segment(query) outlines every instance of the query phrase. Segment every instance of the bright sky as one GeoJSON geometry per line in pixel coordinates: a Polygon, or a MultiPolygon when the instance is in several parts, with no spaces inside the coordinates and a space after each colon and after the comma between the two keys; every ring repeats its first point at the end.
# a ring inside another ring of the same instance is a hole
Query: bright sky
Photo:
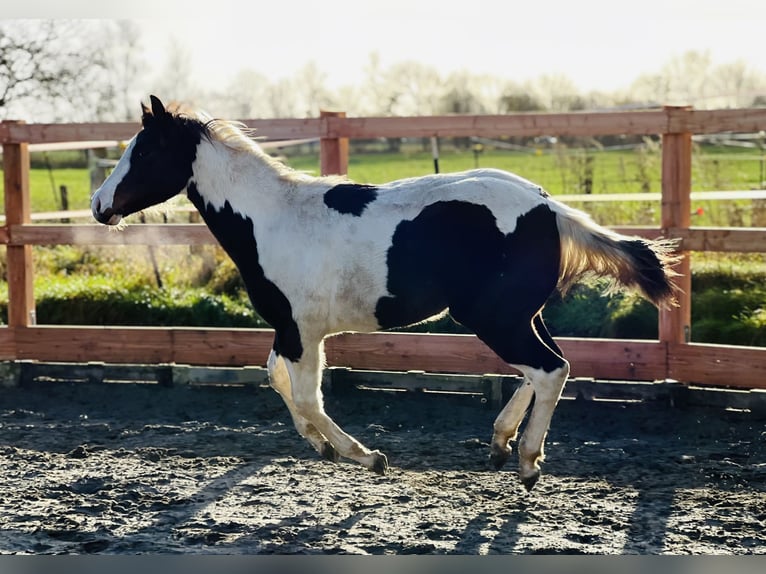
{"type": "Polygon", "coordinates": [[[764,42],[766,26],[766,0],[545,0],[521,2],[514,0],[196,0],[132,0],[122,3],[88,0],[25,0],[0,9],[0,17],[141,18],[147,60],[160,69],[173,38],[190,52],[194,82],[204,88],[226,81],[236,72],[247,67],[274,79],[291,76],[311,59],[326,74],[330,87],[359,82],[371,52],[377,52],[384,67],[397,61],[416,60],[433,66],[443,73],[464,69],[519,81],[537,78],[544,74],[565,74],[583,91],[624,89],[642,73],[658,71],[668,60],[689,50],[708,51],[714,64],[743,60],[754,69],[766,73],[764,42]]]}

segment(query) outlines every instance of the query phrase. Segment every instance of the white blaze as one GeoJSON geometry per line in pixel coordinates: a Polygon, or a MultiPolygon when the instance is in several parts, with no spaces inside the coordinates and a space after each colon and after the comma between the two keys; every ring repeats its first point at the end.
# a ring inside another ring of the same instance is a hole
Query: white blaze
{"type": "MultiPolygon", "coordinates": [[[[111,207],[113,203],[115,190],[118,185],[129,171],[131,165],[130,160],[136,139],[135,136],[131,141],[115,167],[105,181],[94,194],[92,198],[91,205],[92,212],[95,218],[101,212],[111,207]]],[[[116,224],[119,220],[119,216],[115,216],[117,218],[116,224]]]]}

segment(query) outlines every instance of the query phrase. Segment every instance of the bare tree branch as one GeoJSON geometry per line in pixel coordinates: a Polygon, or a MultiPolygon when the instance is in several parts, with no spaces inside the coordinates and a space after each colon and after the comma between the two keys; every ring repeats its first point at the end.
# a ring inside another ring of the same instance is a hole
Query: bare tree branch
{"type": "Polygon", "coordinates": [[[11,113],[18,113],[27,106],[39,107],[43,104],[55,109],[69,109],[86,88],[84,84],[90,73],[98,64],[91,51],[83,48],[85,35],[82,22],[55,20],[15,20],[0,23],[0,116],[7,117],[11,113]]]}

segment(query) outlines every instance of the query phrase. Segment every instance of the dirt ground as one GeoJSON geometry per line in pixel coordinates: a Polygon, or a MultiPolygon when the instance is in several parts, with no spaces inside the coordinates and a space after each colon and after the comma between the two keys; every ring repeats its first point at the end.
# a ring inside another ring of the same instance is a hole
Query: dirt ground
{"type": "Polygon", "coordinates": [[[153,553],[470,554],[516,553],[657,554],[733,554],[766,553],[766,422],[745,413],[706,408],[680,409],[649,403],[562,401],[553,419],[541,481],[530,494],[517,481],[514,456],[506,471],[494,472],[487,467],[488,441],[495,412],[475,399],[400,393],[362,392],[327,397],[327,409],[343,427],[371,447],[387,452],[392,469],[384,478],[353,464],[323,462],[296,433],[278,396],[267,388],[167,388],[156,385],[39,383],[2,389],[0,405],[0,553],[84,553],[117,554],[153,553]]]}

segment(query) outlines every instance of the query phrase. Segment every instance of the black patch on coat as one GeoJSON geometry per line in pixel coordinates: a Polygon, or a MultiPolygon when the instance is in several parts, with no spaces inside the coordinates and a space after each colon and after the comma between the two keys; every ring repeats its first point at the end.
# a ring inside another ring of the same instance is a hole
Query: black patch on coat
{"type": "Polygon", "coordinates": [[[555,214],[545,205],[539,205],[519,217],[514,231],[507,235],[499,231],[495,216],[486,206],[463,201],[443,201],[426,206],[413,220],[403,221],[396,227],[387,256],[388,275],[387,288],[391,295],[379,298],[375,314],[381,328],[401,326],[424,320],[448,307],[453,318],[473,331],[507,362],[552,370],[563,365],[561,357],[544,342],[532,327],[532,322],[557,284],[560,261],[560,242],[555,214]]]}
{"type": "Polygon", "coordinates": [[[255,239],[253,220],[242,215],[234,213],[228,200],[219,212],[208,205],[199,193],[196,183],[192,181],[188,186],[188,197],[199,211],[213,234],[226,252],[232,258],[242,277],[252,304],[261,317],[275,329],[274,349],[276,353],[294,362],[298,361],[303,353],[303,349],[299,329],[292,315],[291,303],[278,287],[266,277],[259,261],[258,247],[255,239]]]}
{"type": "Polygon", "coordinates": [[[325,192],[324,197],[324,202],[327,207],[335,210],[343,214],[348,214],[356,216],[361,216],[367,205],[374,201],[377,197],[378,192],[376,187],[371,185],[350,183],[348,184],[339,184],[325,192]]]}
{"type": "Polygon", "coordinates": [[[145,116],[143,129],[137,134],[130,158],[130,168],[116,187],[111,210],[101,218],[106,221],[114,213],[126,216],[154,205],[164,202],[182,191],[192,176],[192,168],[201,139],[207,135],[206,127],[197,120],[165,114],[161,117],[145,116]]]}

